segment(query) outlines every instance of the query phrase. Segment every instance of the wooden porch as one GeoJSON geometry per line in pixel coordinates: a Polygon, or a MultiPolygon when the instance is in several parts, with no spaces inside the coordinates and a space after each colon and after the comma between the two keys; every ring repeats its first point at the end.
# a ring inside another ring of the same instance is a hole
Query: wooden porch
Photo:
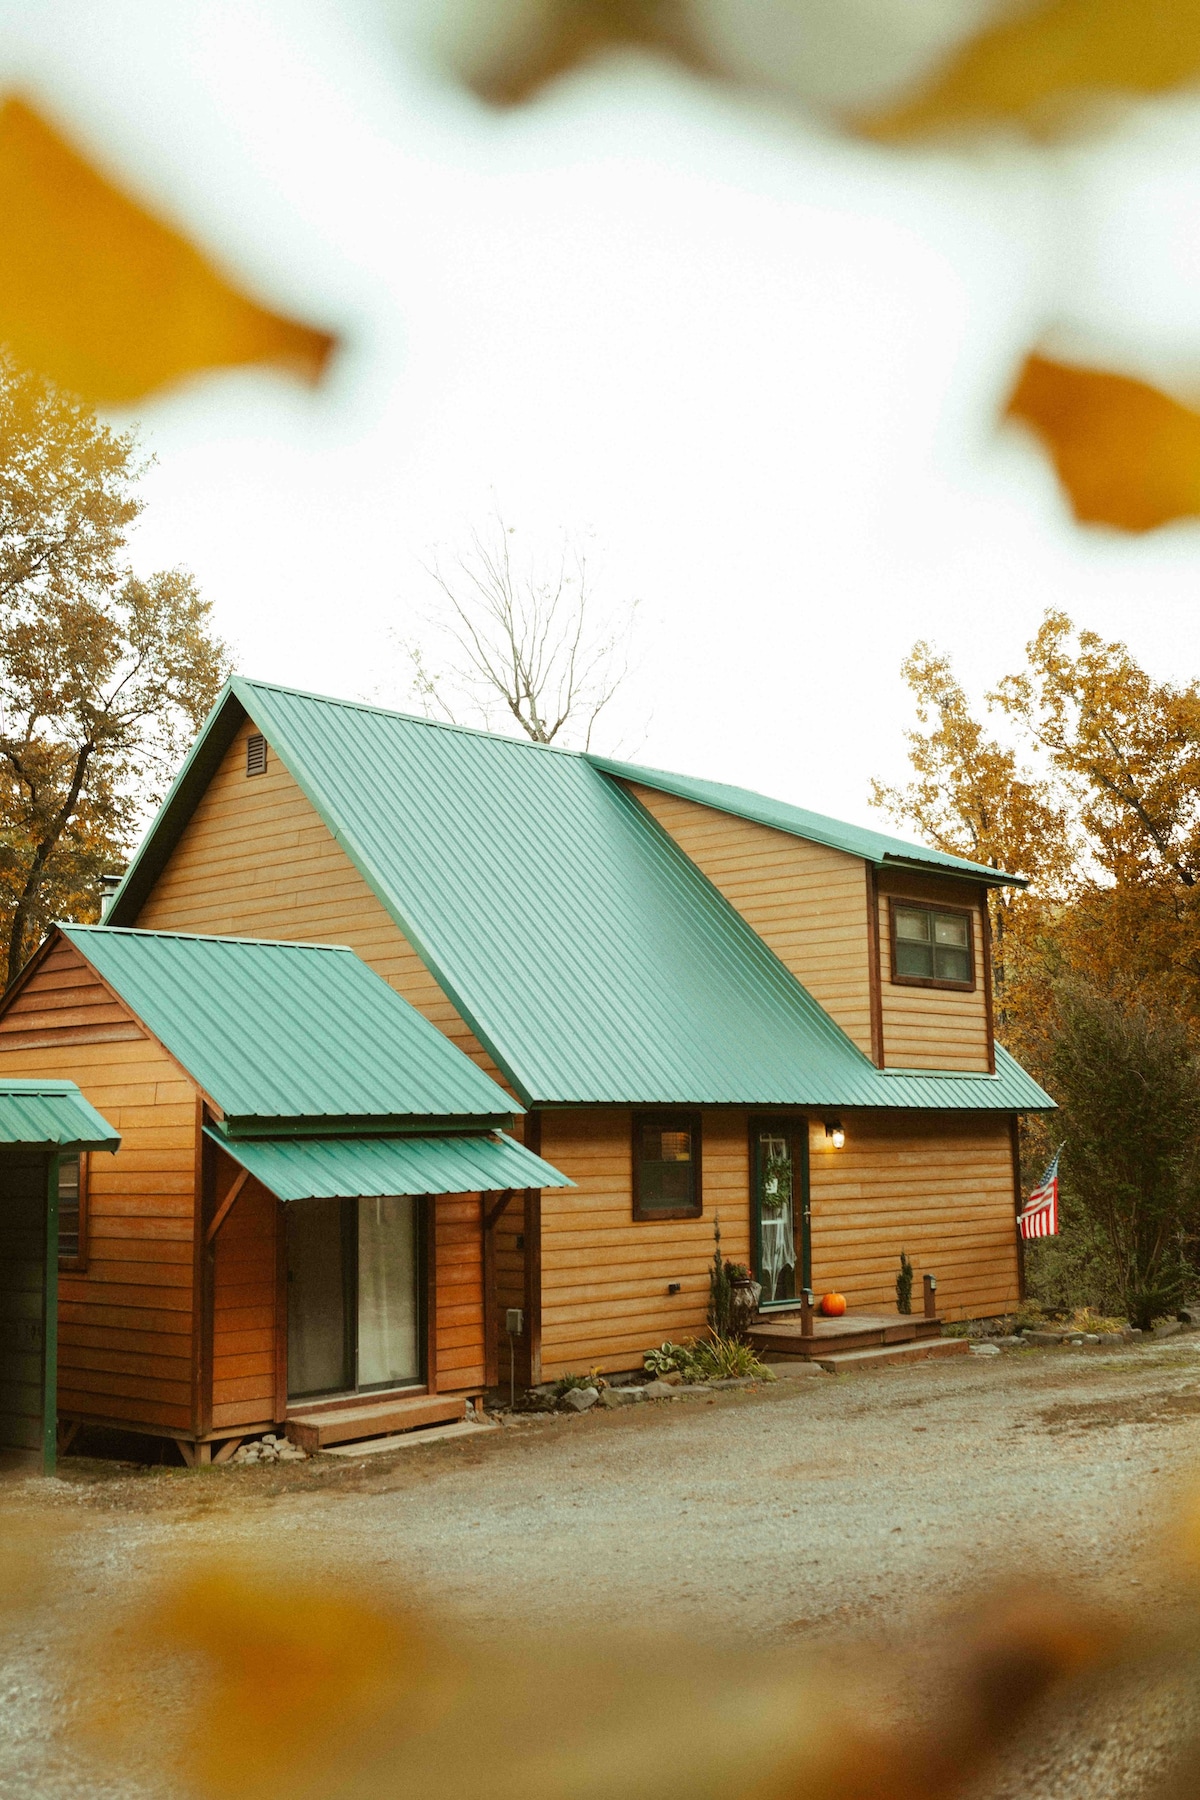
{"type": "Polygon", "coordinates": [[[874,1365],[967,1353],[969,1345],[966,1339],[942,1337],[942,1320],[936,1311],[936,1280],[926,1275],[924,1285],[924,1307],[920,1313],[849,1311],[840,1316],[826,1317],[817,1312],[807,1295],[793,1308],[759,1317],[746,1333],[761,1359],[789,1359],[817,1361],[827,1368],[874,1365]]]}

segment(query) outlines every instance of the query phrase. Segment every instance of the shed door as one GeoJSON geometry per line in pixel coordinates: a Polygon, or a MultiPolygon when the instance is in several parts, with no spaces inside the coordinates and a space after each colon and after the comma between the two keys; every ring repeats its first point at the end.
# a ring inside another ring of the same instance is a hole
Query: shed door
{"type": "Polygon", "coordinates": [[[422,1380],[418,1203],[411,1195],[364,1199],[299,1201],[286,1204],[288,1248],[288,1387],[290,1399],[415,1384],[422,1380]]]}
{"type": "Polygon", "coordinates": [[[43,1155],[8,1153],[0,1156],[0,1447],[39,1451],[43,1448],[43,1415],[45,1403],[45,1301],[47,1210],[47,1161],[43,1155]]]}

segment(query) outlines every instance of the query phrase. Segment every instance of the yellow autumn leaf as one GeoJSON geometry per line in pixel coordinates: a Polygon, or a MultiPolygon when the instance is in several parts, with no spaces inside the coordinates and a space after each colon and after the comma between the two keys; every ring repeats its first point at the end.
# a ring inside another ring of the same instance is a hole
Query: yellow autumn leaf
{"type": "Polygon", "coordinates": [[[336,342],[329,334],[267,310],[229,283],[194,246],[103,177],[25,102],[11,97],[0,109],[0,338],[21,362],[96,405],[124,405],[199,371],[242,364],[275,364],[313,382],[319,377],[336,342]]]}
{"type": "Polygon", "coordinates": [[[971,39],[912,96],[859,122],[869,136],[894,139],[990,121],[1013,121],[1047,134],[1075,117],[1081,100],[1112,94],[1151,94],[1186,84],[1200,71],[1200,0],[1045,0],[1032,10],[1022,10],[971,39]]]}
{"type": "Polygon", "coordinates": [[[1146,531],[1178,518],[1200,514],[1200,414],[1143,382],[1111,372],[1065,365],[1035,354],[1028,359],[1007,407],[1010,415],[1027,422],[1047,448],[1079,521],[1108,524],[1132,532],[1146,531]]]}

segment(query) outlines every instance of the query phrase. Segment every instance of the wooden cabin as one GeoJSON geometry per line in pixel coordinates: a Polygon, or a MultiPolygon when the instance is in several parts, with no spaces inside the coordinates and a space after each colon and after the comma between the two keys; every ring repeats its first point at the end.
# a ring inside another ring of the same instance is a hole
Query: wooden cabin
{"type": "MultiPolygon", "coordinates": [[[[938,1280],[942,1316],[1000,1314],[1018,1295],[1016,1118],[1052,1103],[994,1039],[986,893],[1007,874],[734,788],[235,678],[222,696],[130,868],[108,915],[108,926],[346,945],[507,1094],[522,1140],[576,1185],[528,1190],[499,1217],[488,1256],[489,1310],[497,1332],[508,1307],[522,1310],[521,1376],[532,1381],[570,1370],[636,1368],[647,1346],[702,1330],[717,1216],[726,1255],[750,1263],[763,1288],[763,1314],[788,1314],[805,1286],[840,1288],[854,1309],[892,1306],[900,1251],[938,1280]]],[[[25,1057],[37,1039],[4,1020],[25,1057]]]]}
{"type": "MultiPolygon", "coordinates": [[[[55,930],[7,997],[0,1020],[0,1096],[16,1069],[42,1083],[69,1070],[112,1129],[76,1096],[93,1129],[80,1135],[61,1214],[58,1267],[58,1418],[68,1429],[98,1423],[174,1439],[190,1463],[231,1453],[244,1436],[281,1426],[309,1447],[457,1418],[495,1379],[494,1282],[484,1283],[490,1223],[515,1190],[565,1179],[504,1132],[521,1107],[347,948],[70,926],[55,930]]],[[[11,1180],[0,1155],[0,1191],[11,1180]]]]}

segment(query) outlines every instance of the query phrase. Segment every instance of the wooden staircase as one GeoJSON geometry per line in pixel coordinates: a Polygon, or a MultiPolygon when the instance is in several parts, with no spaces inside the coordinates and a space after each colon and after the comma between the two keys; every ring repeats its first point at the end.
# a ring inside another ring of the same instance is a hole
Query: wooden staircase
{"type": "Polygon", "coordinates": [[[463,1420],[467,1411],[464,1396],[437,1396],[403,1394],[389,1397],[364,1396],[289,1410],[285,1431],[290,1442],[310,1453],[334,1445],[391,1435],[422,1427],[463,1420]]]}

